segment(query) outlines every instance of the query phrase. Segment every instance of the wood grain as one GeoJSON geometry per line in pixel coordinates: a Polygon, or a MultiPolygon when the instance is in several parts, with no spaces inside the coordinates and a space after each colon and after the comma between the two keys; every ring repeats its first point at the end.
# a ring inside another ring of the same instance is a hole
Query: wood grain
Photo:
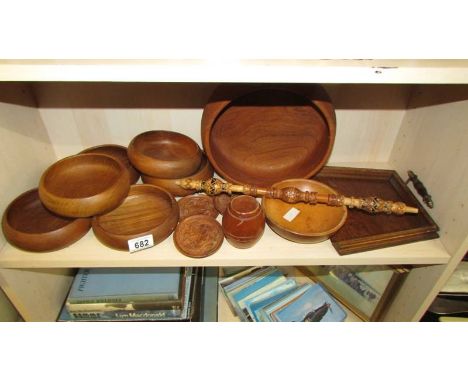
{"type": "Polygon", "coordinates": [[[363,196],[370,195],[377,195],[383,198],[392,198],[400,200],[409,205],[416,206],[419,210],[418,214],[406,214],[401,216],[382,214],[371,215],[363,211],[353,209],[349,209],[347,221],[342,228],[331,237],[331,241],[338,252],[342,255],[403,244],[416,241],[437,238],[438,227],[396,172],[392,170],[384,170],[338,167],[326,167],[313,178],[324,183],[335,189],[339,192],[354,195],[358,193],[363,196]]]}
{"type": "Polygon", "coordinates": [[[220,248],[224,238],[222,227],[213,217],[206,215],[192,215],[181,221],[177,227],[174,234],[173,239],[175,246],[183,255],[194,258],[204,258],[212,255],[220,248]]]}
{"type": "Polygon", "coordinates": [[[136,184],[140,177],[140,174],[136,168],[130,163],[127,153],[127,148],[121,145],[111,144],[106,144],[88,148],[80,152],[80,154],[87,153],[92,153],[103,154],[108,155],[117,160],[121,162],[122,164],[127,170],[129,174],[130,184],[136,184]]]}
{"type": "Polygon", "coordinates": [[[187,136],[177,132],[157,130],[158,131],[148,131],[138,135],[131,141],[128,147],[128,155],[132,164],[143,174],[159,178],[179,178],[188,176],[194,173],[199,168],[202,158],[202,153],[197,143],[187,136]]]}
{"type": "Polygon", "coordinates": [[[334,109],[325,91],[319,86],[283,86],[277,85],[268,87],[250,86],[232,86],[224,85],[217,89],[204,109],[202,120],[202,140],[204,149],[216,172],[229,181],[235,183],[268,186],[278,181],[288,178],[307,178],[318,172],[328,159],[333,146],[336,126],[334,109]]]}
{"type": "Polygon", "coordinates": [[[128,240],[151,234],[153,237],[154,244],[158,244],[168,237],[176,227],[179,217],[179,209],[177,203],[172,195],[165,190],[159,187],[151,185],[133,185],[124,201],[115,209],[103,215],[97,216],[93,218],[92,225],[93,231],[97,238],[105,245],[111,248],[119,250],[128,250],[128,240]]]}
{"type": "Polygon", "coordinates": [[[51,165],[42,175],[39,186],[39,197],[46,207],[52,211],[62,216],[73,217],[88,217],[104,213],[118,206],[127,195],[130,186],[128,172],[120,162],[106,155],[96,154],[80,154],[65,158],[51,165]]]}
{"type": "Polygon", "coordinates": [[[142,174],[142,179],[143,183],[150,184],[161,187],[169,191],[172,195],[181,197],[185,196],[190,195],[196,192],[195,190],[188,190],[184,189],[175,183],[187,178],[199,180],[203,180],[211,178],[214,174],[214,170],[207,158],[203,153],[201,164],[198,169],[195,173],[183,178],[176,179],[158,178],[147,175],[142,174]]]}
{"type": "Polygon", "coordinates": [[[59,250],[68,246],[80,239],[88,232],[91,226],[91,220],[87,218],[68,218],[59,216],[46,209],[39,198],[38,188],[27,191],[12,201],[3,214],[2,227],[5,237],[10,243],[24,250],[35,252],[42,252],[59,250]]]}
{"type": "MultiPolygon", "coordinates": [[[[263,197],[262,203],[266,216],[267,222],[271,229],[281,236],[289,240],[301,243],[315,243],[326,240],[334,233],[342,227],[346,220],[348,215],[348,210],[345,206],[338,207],[334,207],[323,204],[312,205],[304,203],[287,203],[279,199],[274,199],[263,197]],[[284,217],[291,209],[295,209],[299,212],[296,217],[290,221],[284,217]]],[[[275,184],[272,186],[279,189],[287,187],[295,187],[302,191],[326,193],[337,193],[334,189],[322,183],[316,181],[305,179],[289,179],[275,184]]]]}

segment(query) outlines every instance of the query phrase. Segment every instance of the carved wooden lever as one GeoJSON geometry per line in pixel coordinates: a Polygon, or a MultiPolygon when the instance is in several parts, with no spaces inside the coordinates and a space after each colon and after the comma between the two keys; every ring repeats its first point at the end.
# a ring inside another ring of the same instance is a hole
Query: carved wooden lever
{"type": "Polygon", "coordinates": [[[254,196],[264,196],[268,198],[280,199],[288,203],[297,203],[302,202],[312,204],[322,203],[331,206],[345,206],[364,210],[370,213],[383,213],[401,215],[407,213],[419,213],[417,208],[407,206],[402,202],[386,201],[373,196],[369,197],[350,197],[341,195],[329,194],[323,194],[315,192],[302,191],[294,187],[289,187],[280,189],[274,188],[260,188],[255,186],[245,185],[238,185],[227,183],[215,178],[205,180],[199,180],[185,179],[176,183],[184,189],[190,189],[204,192],[208,195],[214,196],[223,193],[239,193],[254,196]]]}

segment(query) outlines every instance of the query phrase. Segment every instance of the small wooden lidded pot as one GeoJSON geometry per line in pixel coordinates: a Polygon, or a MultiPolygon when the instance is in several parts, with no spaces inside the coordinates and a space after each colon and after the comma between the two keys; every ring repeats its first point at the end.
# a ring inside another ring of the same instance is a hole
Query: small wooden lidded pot
{"type": "Polygon", "coordinates": [[[66,247],[77,241],[85,235],[89,230],[91,226],[91,219],[87,218],[80,218],[76,219],[63,217],[57,215],[46,209],[39,198],[38,189],[36,188],[23,193],[10,203],[4,213],[2,221],[2,226],[5,237],[12,245],[27,251],[38,252],[55,251],[66,247]]]}
{"type": "Polygon", "coordinates": [[[127,153],[127,148],[123,146],[114,144],[106,144],[88,148],[80,152],[80,154],[90,153],[94,153],[108,155],[121,162],[128,171],[129,172],[130,184],[136,184],[139,178],[140,178],[140,174],[136,168],[130,163],[127,153]]]}
{"type": "Polygon", "coordinates": [[[141,173],[154,177],[171,179],[187,177],[191,174],[195,173],[200,166],[202,158],[202,152],[196,142],[187,136],[176,132],[159,130],[161,131],[148,131],[138,135],[131,141],[128,147],[128,155],[131,162],[141,173]]]}
{"type": "Polygon", "coordinates": [[[179,215],[179,209],[176,201],[170,193],[160,187],[142,184],[144,185],[132,185],[128,195],[125,199],[117,208],[103,215],[95,216],[92,221],[93,231],[95,235],[102,243],[111,248],[121,250],[129,250],[128,240],[152,234],[154,244],[158,244],[168,237],[173,231],[178,223],[179,215]]]}
{"type": "Polygon", "coordinates": [[[213,217],[205,215],[193,215],[181,221],[174,232],[173,238],[175,246],[180,252],[186,256],[194,258],[201,258],[209,256],[215,253],[221,246],[224,239],[223,231],[221,226],[213,217]]]}
{"type": "Polygon", "coordinates": [[[193,194],[179,199],[178,203],[180,211],[180,219],[181,221],[190,216],[195,215],[205,215],[210,216],[215,219],[219,214],[215,207],[214,203],[213,198],[207,195],[203,194],[193,194]]]}
{"type": "Polygon", "coordinates": [[[130,185],[128,171],[120,162],[107,155],[97,154],[78,154],[60,160],[49,167],[42,175],[39,186],[39,196],[41,200],[48,209],[62,216],[73,217],[89,217],[107,212],[118,206],[128,194],[130,185]]]}
{"type": "Polygon", "coordinates": [[[265,215],[261,206],[254,197],[246,195],[242,195],[233,198],[223,216],[222,223],[224,234],[229,243],[235,247],[243,249],[251,247],[261,238],[264,232],[265,222],[265,215]]]}

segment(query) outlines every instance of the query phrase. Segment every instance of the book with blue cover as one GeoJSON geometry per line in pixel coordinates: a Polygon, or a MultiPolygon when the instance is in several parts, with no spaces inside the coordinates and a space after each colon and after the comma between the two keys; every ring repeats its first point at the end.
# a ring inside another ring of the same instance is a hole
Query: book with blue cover
{"type": "Polygon", "coordinates": [[[181,301],[183,293],[183,276],[184,268],[177,268],[84,268],[80,269],[74,279],[67,300],[67,305],[82,304],[109,304],[130,303],[164,301],[173,301],[168,305],[181,305],[181,301]]]}
{"type": "Polygon", "coordinates": [[[148,309],[126,310],[95,311],[81,312],[69,312],[65,305],[61,312],[58,321],[74,321],[78,322],[83,321],[172,321],[188,321],[197,319],[200,302],[201,275],[200,268],[195,268],[187,267],[184,277],[187,279],[184,285],[184,297],[182,307],[178,309],[148,309]]]}

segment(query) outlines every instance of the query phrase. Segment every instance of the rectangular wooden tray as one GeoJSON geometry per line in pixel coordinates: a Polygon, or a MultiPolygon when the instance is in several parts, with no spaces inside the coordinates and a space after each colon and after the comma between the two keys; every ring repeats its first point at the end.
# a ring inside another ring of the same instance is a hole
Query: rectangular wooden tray
{"type": "Polygon", "coordinates": [[[401,201],[410,206],[418,207],[419,214],[406,214],[401,216],[382,214],[372,215],[364,211],[351,209],[348,210],[348,218],[344,226],[331,237],[331,242],[340,255],[344,255],[419,241],[437,238],[439,228],[397,173],[392,170],[368,169],[340,167],[324,167],[313,179],[328,185],[341,194],[348,196],[375,196],[386,200],[401,201]]]}

